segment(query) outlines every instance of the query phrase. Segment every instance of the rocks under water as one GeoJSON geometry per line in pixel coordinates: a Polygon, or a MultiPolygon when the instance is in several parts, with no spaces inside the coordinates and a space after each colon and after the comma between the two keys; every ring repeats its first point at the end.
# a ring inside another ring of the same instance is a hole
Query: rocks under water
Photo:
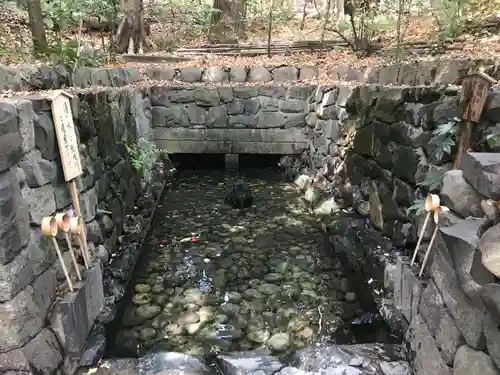
{"type": "MultiPolygon", "coordinates": [[[[255,205],[244,211],[233,209],[222,203],[232,180],[222,173],[197,171],[180,179],[176,188],[165,194],[153,223],[152,234],[143,251],[144,255],[135,272],[125,310],[110,355],[138,356],[157,351],[172,351],[195,355],[211,355],[221,352],[240,350],[270,349],[274,353],[289,354],[298,349],[320,342],[348,343],[354,342],[350,322],[364,314],[357,297],[339,262],[323,253],[324,237],[318,221],[303,207],[294,186],[285,182],[273,171],[267,174],[262,171],[244,177],[254,196],[255,205]]],[[[375,336],[366,341],[376,341],[375,336]]]]}
{"type": "Polygon", "coordinates": [[[241,181],[237,181],[231,188],[224,200],[225,203],[236,209],[245,209],[251,207],[253,203],[253,196],[250,187],[245,183],[241,181]]]}

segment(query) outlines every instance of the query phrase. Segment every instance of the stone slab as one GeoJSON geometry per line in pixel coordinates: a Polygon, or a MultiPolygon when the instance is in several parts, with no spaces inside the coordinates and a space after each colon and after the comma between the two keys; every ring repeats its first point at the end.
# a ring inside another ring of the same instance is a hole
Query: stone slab
{"type": "Polygon", "coordinates": [[[4,265],[14,259],[14,258],[28,242],[29,238],[29,211],[25,200],[23,201],[19,185],[19,181],[15,173],[12,170],[5,173],[0,174],[0,211],[2,214],[0,224],[0,264],[4,265]]]}
{"type": "Polygon", "coordinates": [[[479,242],[478,248],[481,255],[481,263],[492,273],[498,277],[500,274],[500,250],[499,252],[500,244],[500,224],[496,224],[491,227],[484,232],[479,242]]]}
{"type": "Polygon", "coordinates": [[[499,375],[499,372],[490,356],[483,352],[474,350],[466,345],[464,345],[458,349],[454,361],[454,368],[453,375],[499,375]]]}
{"type": "Polygon", "coordinates": [[[156,145],[161,149],[166,150],[170,153],[207,153],[212,154],[219,153],[223,154],[232,153],[232,145],[231,141],[211,141],[175,140],[166,140],[156,139],[156,145]]]}
{"type": "Polygon", "coordinates": [[[298,143],[294,142],[292,143],[278,142],[274,143],[268,142],[233,142],[231,150],[232,153],[241,154],[260,154],[295,155],[300,155],[307,147],[307,143],[298,143]]]}
{"type": "Polygon", "coordinates": [[[462,290],[454,270],[451,265],[451,261],[443,252],[440,248],[437,252],[430,270],[432,279],[433,279],[445,303],[459,330],[463,335],[466,342],[469,346],[475,349],[482,349],[485,345],[485,339],[483,331],[483,320],[485,312],[479,309],[462,290]]]}
{"type": "Polygon", "coordinates": [[[419,307],[419,313],[422,318],[425,322],[431,334],[435,335],[438,329],[442,314],[442,312],[445,308],[444,302],[441,295],[436,286],[434,282],[431,279],[427,286],[423,292],[421,296],[419,307]]]}
{"type": "Polygon", "coordinates": [[[63,359],[60,346],[54,333],[49,329],[45,328],[36,336],[23,347],[6,353],[0,354],[0,373],[11,371],[23,371],[30,372],[34,370],[41,374],[49,373],[51,374],[55,372],[63,362],[63,359]]]}
{"type": "Polygon", "coordinates": [[[480,263],[480,253],[477,249],[479,244],[478,231],[486,219],[481,219],[469,218],[471,219],[461,220],[454,224],[448,227],[440,228],[441,235],[446,245],[449,250],[457,271],[470,274],[476,282],[482,285],[493,282],[494,276],[480,263]]]}
{"type": "Polygon", "coordinates": [[[179,128],[155,128],[153,130],[155,139],[178,140],[205,140],[222,141],[226,140],[239,141],[272,142],[306,142],[306,137],[302,129],[295,128],[283,129],[201,129],[179,128]]]}
{"type": "Polygon", "coordinates": [[[402,289],[403,285],[403,272],[405,267],[409,266],[411,259],[405,256],[398,256],[396,262],[396,269],[394,275],[394,303],[397,308],[401,311],[402,307],[402,299],[403,293],[402,289]]]}
{"type": "Polygon", "coordinates": [[[500,153],[467,153],[463,158],[461,166],[464,178],[480,193],[487,198],[500,199],[500,153]]]}
{"type": "Polygon", "coordinates": [[[418,309],[422,292],[424,288],[422,281],[418,279],[417,275],[413,272],[409,265],[403,265],[403,270],[401,291],[401,310],[406,319],[411,322],[418,313],[418,309]]]}
{"type": "Polygon", "coordinates": [[[441,315],[438,328],[435,335],[435,339],[436,345],[440,351],[442,357],[446,364],[452,365],[457,349],[464,344],[464,340],[453,319],[446,308],[441,311],[441,315]]]}
{"type": "Polygon", "coordinates": [[[413,362],[415,373],[415,375],[452,375],[452,370],[446,365],[439,352],[432,335],[429,331],[425,323],[421,317],[418,315],[413,319],[407,332],[406,338],[414,355],[413,362]]]}
{"type": "Polygon", "coordinates": [[[34,295],[33,288],[28,286],[14,297],[11,301],[0,303],[0,353],[2,353],[20,348],[40,332],[45,323],[45,316],[42,316],[40,309],[36,302],[34,295]]]}
{"type": "Polygon", "coordinates": [[[387,264],[384,270],[384,289],[387,291],[394,291],[394,285],[395,281],[396,269],[397,268],[396,264],[387,264]]]}
{"type": "Polygon", "coordinates": [[[86,338],[90,331],[98,314],[104,305],[104,298],[101,267],[100,261],[85,273],[85,279],[75,284],[75,291],[68,294],[54,306],[50,319],[50,323],[60,342],[67,353],[75,354],[80,352],[84,346],[86,338]]]}
{"type": "Polygon", "coordinates": [[[279,155],[294,154],[300,154],[307,147],[307,143],[288,143],[282,142],[278,143],[264,142],[245,142],[204,140],[200,141],[186,140],[161,140],[157,139],[156,143],[159,148],[166,150],[170,153],[201,153],[224,154],[275,154],[279,155]]]}

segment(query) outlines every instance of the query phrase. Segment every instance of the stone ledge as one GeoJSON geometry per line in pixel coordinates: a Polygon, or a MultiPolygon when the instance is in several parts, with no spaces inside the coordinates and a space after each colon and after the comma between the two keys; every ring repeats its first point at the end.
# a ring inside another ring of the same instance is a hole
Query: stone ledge
{"type": "MultiPolygon", "coordinates": [[[[259,66],[222,68],[214,67],[193,67],[177,68],[163,65],[149,66],[143,74],[139,69],[130,67],[102,68],[80,68],[74,71],[64,65],[13,68],[4,66],[0,66],[0,90],[46,90],[73,87],[87,88],[94,86],[119,87],[134,84],[145,80],[162,81],[180,81],[188,83],[202,82],[207,83],[225,83],[286,82],[319,79],[320,68],[316,66],[292,66],[270,67],[259,66]]],[[[414,86],[421,85],[453,85],[460,84],[462,76],[482,65],[486,66],[486,72],[495,78],[500,79],[500,61],[493,59],[440,59],[435,60],[362,68],[356,68],[346,64],[341,64],[327,72],[328,79],[340,81],[364,82],[369,84],[414,86]]]]}
{"type": "Polygon", "coordinates": [[[154,137],[157,145],[171,153],[198,153],[251,154],[300,154],[307,146],[307,140],[302,130],[294,128],[286,129],[198,129],[176,128],[156,128],[154,131],[154,137]]]}
{"type": "Polygon", "coordinates": [[[273,143],[267,142],[248,142],[230,141],[202,140],[198,141],[188,140],[161,140],[156,140],[157,147],[166,150],[170,153],[198,153],[221,154],[265,154],[288,155],[301,154],[307,147],[307,142],[277,142],[273,143]]]}
{"type": "Polygon", "coordinates": [[[84,280],[75,284],[76,291],[65,295],[63,299],[57,302],[54,307],[50,317],[50,323],[65,351],[71,354],[79,354],[84,347],[88,335],[97,317],[104,305],[104,296],[102,278],[102,273],[100,260],[93,267],[86,271],[84,280]]]}

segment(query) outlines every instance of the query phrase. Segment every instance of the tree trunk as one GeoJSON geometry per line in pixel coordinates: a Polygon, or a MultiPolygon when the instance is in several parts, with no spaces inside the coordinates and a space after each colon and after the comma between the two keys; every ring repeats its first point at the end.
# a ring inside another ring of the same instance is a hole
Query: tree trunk
{"type": "Polygon", "coordinates": [[[212,17],[211,28],[210,33],[212,40],[221,43],[236,42],[240,39],[245,38],[246,24],[245,26],[246,10],[246,0],[214,0],[213,6],[214,10],[212,17]]]}
{"type": "Polygon", "coordinates": [[[40,0],[28,0],[27,5],[29,20],[30,27],[34,48],[34,52],[37,54],[41,54],[46,52],[48,48],[48,45],[45,32],[42,13],[41,4],[40,0]]]}
{"type": "Polygon", "coordinates": [[[124,16],[118,27],[115,39],[115,53],[143,53],[145,49],[153,48],[154,44],[150,40],[147,35],[144,22],[143,0],[124,0],[122,3],[122,9],[124,16]]]}

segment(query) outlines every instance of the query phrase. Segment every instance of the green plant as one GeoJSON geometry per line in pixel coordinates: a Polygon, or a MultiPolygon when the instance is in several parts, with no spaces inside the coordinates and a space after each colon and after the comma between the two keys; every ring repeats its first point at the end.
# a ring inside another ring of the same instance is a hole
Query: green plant
{"type": "Polygon", "coordinates": [[[491,148],[495,148],[499,146],[500,146],[500,134],[495,132],[496,133],[489,134],[486,136],[486,140],[489,147],[491,148]]]}
{"type": "Polygon", "coordinates": [[[445,154],[451,155],[452,151],[452,148],[456,145],[456,141],[458,133],[458,128],[459,118],[454,118],[453,120],[446,123],[440,125],[433,131],[432,136],[429,142],[430,148],[428,148],[432,150],[432,156],[437,160],[441,160],[445,154]]]}
{"type": "Polygon", "coordinates": [[[411,216],[418,216],[422,215],[425,211],[425,200],[423,199],[418,199],[413,202],[413,205],[406,209],[408,215],[411,216]]]}
{"type": "Polygon", "coordinates": [[[166,154],[164,151],[159,149],[154,143],[144,138],[141,138],[130,145],[124,144],[131,160],[131,164],[133,168],[141,173],[141,183],[143,188],[152,181],[153,176],[153,172],[156,166],[158,166],[161,156],[166,154]]]}
{"type": "Polygon", "coordinates": [[[417,184],[420,186],[425,188],[430,192],[441,188],[442,186],[442,182],[443,178],[444,170],[436,169],[431,168],[426,174],[424,180],[417,184]]]}
{"type": "Polygon", "coordinates": [[[461,0],[435,0],[431,12],[437,23],[439,30],[439,36],[440,40],[444,40],[457,37],[461,32],[466,20],[465,16],[467,8],[467,1],[461,0]]]}
{"type": "Polygon", "coordinates": [[[58,64],[58,63],[72,66],[73,68],[82,67],[93,67],[102,66],[107,60],[106,56],[97,54],[94,56],[85,55],[78,52],[81,47],[77,40],[56,40],[51,44],[47,53],[51,61],[58,64]]]}

